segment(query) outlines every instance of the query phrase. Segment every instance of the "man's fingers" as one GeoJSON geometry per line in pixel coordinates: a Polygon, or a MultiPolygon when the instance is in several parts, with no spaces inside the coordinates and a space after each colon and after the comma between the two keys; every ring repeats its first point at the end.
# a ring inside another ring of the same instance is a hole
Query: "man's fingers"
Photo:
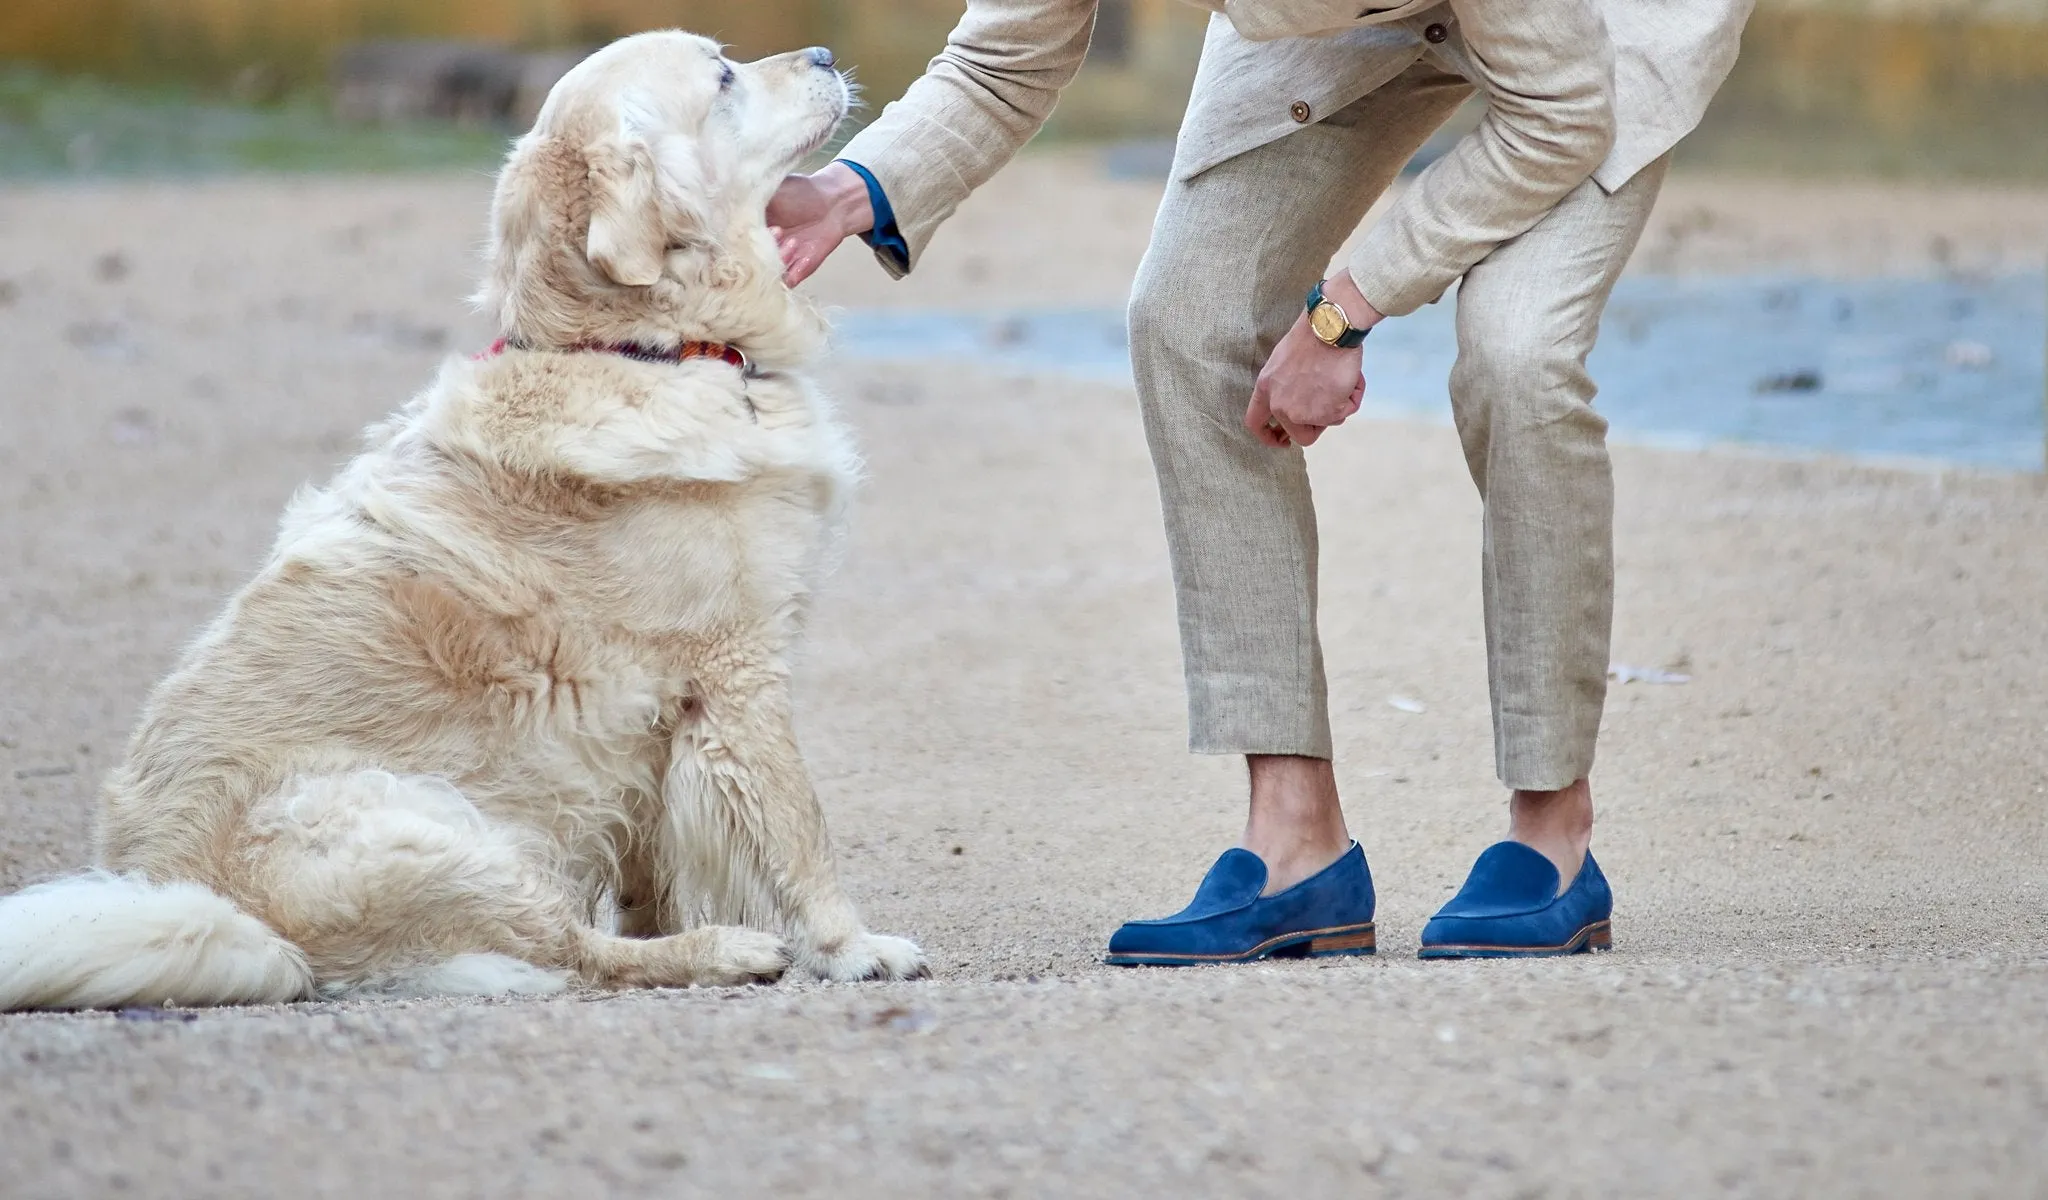
{"type": "Polygon", "coordinates": [[[1262,386],[1256,389],[1248,407],[1244,423],[1247,429],[1265,445],[1275,448],[1284,448],[1293,445],[1281,422],[1272,415],[1269,400],[1262,386]]]}
{"type": "Polygon", "coordinates": [[[793,288],[815,273],[838,243],[798,233],[789,236],[778,243],[785,269],[785,283],[793,288]]]}
{"type": "Polygon", "coordinates": [[[1296,444],[1303,447],[1313,445],[1324,431],[1324,427],[1309,425],[1297,425],[1282,418],[1280,424],[1285,434],[1296,444]]]}
{"type": "Polygon", "coordinates": [[[1243,422],[1245,428],[1263,441],[1272,444],[1270,427],[1272,422],[1270,407],[1262,386],[1256,386],[1249,402],[1243,422]]]}
{"type": "Polygon", "coordinates": [[[789,253],[785,255],[785,281],[788,286],[794,287],[806,280],[815,270],[818,263],[814,256],[805,248],[799,245],[793,245],[789,253]]]}

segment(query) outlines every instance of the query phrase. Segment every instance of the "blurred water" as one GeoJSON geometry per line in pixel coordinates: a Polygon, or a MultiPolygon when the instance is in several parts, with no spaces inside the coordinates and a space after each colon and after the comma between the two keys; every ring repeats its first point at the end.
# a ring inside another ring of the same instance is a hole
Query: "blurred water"
{"type": "MultiPolygon", "coordinates": [[[[1617,286],[1590,366],[1601,389],[1597,404],[1619,439],[1670,445],[1737,443],[1857,456],[1927,458],[1998,469],[2043,470],[2044,390],[2048,390],[2048,276],[2029,274],[2001,278],[1837,281],[1807,279],[1627,277],[1617,286]]],[[[1128,382],[1129,371],[1122,313],[1095,309],[987,314],[856,310],[839,318],[838,352],[864,359],[969,362],[1013,370],[1128,382]]],[[[1365,349],[1369,413],[1449,420],[1447,374],[1455,354],[1454,298],[1376,328],[1365,349]]]]}

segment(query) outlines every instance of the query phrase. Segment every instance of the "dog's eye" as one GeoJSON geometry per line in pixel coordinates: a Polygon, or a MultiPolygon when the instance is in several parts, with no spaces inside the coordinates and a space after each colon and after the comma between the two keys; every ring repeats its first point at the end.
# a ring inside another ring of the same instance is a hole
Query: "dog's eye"
{"type": "Polygon", "coordinates": [[[721,64],[722,69],[719,83],[720,91],[729,91],[736,79],[736,73],[730,63],[721,64]]]}

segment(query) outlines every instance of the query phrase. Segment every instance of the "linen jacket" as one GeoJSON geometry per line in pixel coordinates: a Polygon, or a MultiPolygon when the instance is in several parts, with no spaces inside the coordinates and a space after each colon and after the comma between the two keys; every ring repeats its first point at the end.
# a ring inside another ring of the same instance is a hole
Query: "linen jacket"
{"type": "MultiPolygon", "coordinates": [[[[1360,290],[1382,313],[1399,316],[1429,302],[1496,246],[1524,232],[1588,177],[1612,192],[1690,133],[1732,66],[1753,0],[1192,0],[1214,12],[1173,166],[1174,178],[1188,180],[1224,161],[1278,139],[1392,80],[1424,57],[1471,80],[1487,97],[1481,123],[1428,168],[1361,240],[1348,266],[1360,290]]],[[[841,156],[867,167],[886,191],[911,258],[906,267],[882,258],[893,272],[913,266],[937,227],[1039,129],[1085,57],[1097,0],[969,0],[966,13],[922,78],[847,145],[841,156]]]]}

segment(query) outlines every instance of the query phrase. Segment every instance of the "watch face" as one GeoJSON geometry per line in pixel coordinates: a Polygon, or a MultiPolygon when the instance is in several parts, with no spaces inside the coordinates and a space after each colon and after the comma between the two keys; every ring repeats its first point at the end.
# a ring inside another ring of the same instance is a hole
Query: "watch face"
{"type": "Polygon", "coordinates": [[[1332,345],[1345,334],[1349,327],[1346,317],[1336,305],[1326,301],[1310,311],[1309,320],[1312,330],[1319,340],[1332,345]]]}

